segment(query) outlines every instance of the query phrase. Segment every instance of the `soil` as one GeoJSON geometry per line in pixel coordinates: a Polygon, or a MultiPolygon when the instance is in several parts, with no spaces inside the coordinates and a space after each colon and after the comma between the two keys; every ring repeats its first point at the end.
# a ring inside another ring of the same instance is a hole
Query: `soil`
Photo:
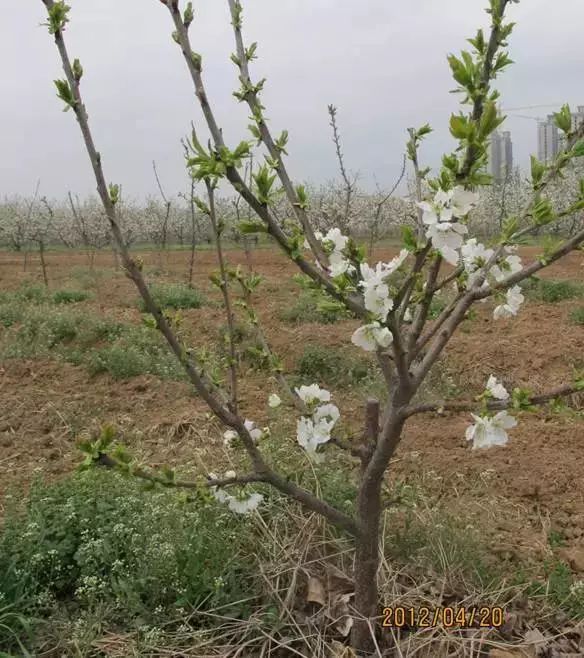
{"type": "MultiPolygon", "coordinates": [[[[127,442],[139,449],[145,461],[152,465],[170,462],[188,467],[211,466],[226,459],[219,426],[186,383],[163,381],[152,376],[141,376],[128,381],[116,381],[104,374],[93,378],[83,369],[58,360],[6,360],[0,364],[0,511],[4,495],[27,486],[36,473],[52,478],[71,472],[80,459],[75,443],[79,437],[106,422],[116,424],[127,442]]],[[[394,477],[431,476],[443,482],[442,495],[463,498],[467,493],[501,501],[507,510],[527,510],[523,524],[520,514],[509,514],[510,526],[501,518],[501,532],[516,536],[513,545],[522,544],[521,535],[527,532],[524,544],[532,547],[544,541],[546,531],[553,527],[565,537],[567,550],[584,544],[584,418],[578,411],[581,400],[573,399],[574,410],[557,414],[548,409],[522,414],[507,446],[483,451],[471,451],[463,438],[470,418],[467,414],[415,417],[408,426],[394,465],[394,477]]],[[[527,303],[515,320],[492,321],[492,303],[480,305],[468,331],[460,331],[449,345],[446,357],[447,369],[467,399],[480,392],[490,374],[495,374],[510,388],[521,385],[539,393],[572,378],[573,367],[584,363],[584,326],[569,323],[569,310],[584,303],[581,299],[550,304],[527,303]]],[[[327,325],[313,324],[287,325],[278,318],[281,305],[295,303],[299,288],[291,279],[296,270],[277,250],[259,249],[253,252],[253,267],[266,278],[256,299],[257,310],[272,346],[291,368],[308,343],[351,351],[349,336],[358,323],[350,320],[327,325]]],[[[93,298],[77,306],[128,322],[141,322],[133,286],[114,265],[111,253],[98,253],[94,264],[101,274],[93,298]]],[[[261,426],[268,422],[267,396],[277,388],[263,374],[250,373],[243,379],[242,409],[261,426]]],[[[83,253],[50,252],[46,255],[51,288],[80,287],[74,276],[89,266],[83,253]]],[[[211,342],[225,319],[218,305],[185,312],[185,331],[196,346],[211,342]]],[[[31,257],[24,273],[21,254],[0,253],[0,288],[13,289],[32,278],[41,281],[38,261],[31,257]]],[[[188,252],[173,251],[161,261],[155,252],[142,253],[145,269],[161,268],[168,280],[184,279],[188,268],[188,252]]],[[[584,254],[576,252],[543,272],[542,276],[557,279],[584,279],[584,254]]],[[[353,391],[333,391],[344,418],[357,430],[361,425],[363,399],[353,391]]],[[[216,267],[213,251],[198,252],[194,284],[212,298],[208,276],[216,267]]],[[[229,251],[230,264],[245,263],[243,252],[229,251]]],[[[524,260],[537,255],[537,248],[522,249],[524,260]]],[[[385,259],[393,252],[380,250],[376,257],[385,259]]]]}

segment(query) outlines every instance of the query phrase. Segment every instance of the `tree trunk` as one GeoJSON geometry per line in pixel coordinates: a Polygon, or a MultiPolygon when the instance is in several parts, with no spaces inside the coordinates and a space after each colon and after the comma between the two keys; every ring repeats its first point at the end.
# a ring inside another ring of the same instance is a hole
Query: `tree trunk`
{"type": "Polygon", "coordinates": [[[351,643],[354,649],[365,654],[372,652],[375,646],[374,639],[380,610],[379,606],[377,577],[380,561],[379,539],[381,506],[380,501],[380,487],[376,486],[373,490],[362,488],[359,496],[358,507],[358,513],[363,533],[361,537],[357,539],[356,547],[354,576],[355,584],[355,603],[356,615],[352,631],[351,643]]]}
{"type": "Polygon", "coordinates": [[[45,249],[44,241],[40,239],[39,244],[39,253],[41,265],[44,284],[47,289],[49,286],[47,271],[46,263],[44,255],[45,249]]]}
{"type": "Polygon", "coordinates": [[[360,486],[357,504],[357,516],[361,531],[356,543],[354,575],[355,589],[355,607],[356,613],[352,633],[351,641],[353,648],[364,654],[369,654],[375,648],[376,619],[379,615],[379,607],[377,578],[380,562],[379,540],[381,512],[381,494],[382,478],[367,476],[366,470],[376,445],[379,431],[379,414],[380,406],[377,400],[371,399],[366,402],[366,425],[364,435],[362,463],[362,474],[364,478],[360,486]]]}

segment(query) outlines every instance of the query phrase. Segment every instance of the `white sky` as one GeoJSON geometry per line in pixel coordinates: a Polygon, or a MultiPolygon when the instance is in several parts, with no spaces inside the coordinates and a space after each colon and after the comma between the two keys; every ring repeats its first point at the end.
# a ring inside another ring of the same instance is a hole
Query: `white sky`
{"type": "MultiPolygon", "coordinates": [[[[293,178],[321,183],[338,174],[328,123],[327,104],[336,104],[347,167],[361,174],[363,185],[373,188],[374,179],[388,186],[399,172],[407,128],[429,121],[435,129],[423,152],[426,163],[436,166],[442,153],[453,146],[447,128],[450,112],[456,109],[457,96],[448,93],[454,87],[446,60],[447,52],[458,52],[479,26],[486,27],[485,0],[244,0],[244,36],[248,44],[257,40],[259,58],[253,65],[252,76],[268,78],[263,98],[274,134],[289,129],[289,164],[293,178]]],[[[82,91],[108,179],[122,184],[127,195],[139,198],[156,192],[151,163],[154,159],[168,193],[177,193],[188,185],[179,141],[193,119],[205,133],[184,62],[170,35],[172,28],[167,9],[156,0],[68,0],[73,8],[66,35],[71,57],[79,57],[85,69],[82,91]]],[[[41,182],[41,193],[51,197],[63,196],[69,189],[84,196],[95,188],[76,122],[55,97],[52,79],[63,76],[54,43],[40,23],[46,19],[42,0],[0,0],[0,78],[2,87],[0,107],[0,195],[31,194],[38,178],[41,182]]],[[[509,17],[518,22],[509,48],[516,63],[500,80],[504,108],[566,102],[584,105],[583,0],[526,0],[510,6],[509,17]]],[[[234,49],[226,0],[197,0],[192,44],[202,54],[208,93],[229,145],[247,138],[248,111],[230,95],[238,86],[235,66],[228,59],[234,49]]],[[[512,117],[505,126],[512,131],[517,161],[525,167],[530,153],[536,150],[536,122],[512,117]]],[[[535,117],[553,111],[551,107],[522,111],[535,117]]]]}

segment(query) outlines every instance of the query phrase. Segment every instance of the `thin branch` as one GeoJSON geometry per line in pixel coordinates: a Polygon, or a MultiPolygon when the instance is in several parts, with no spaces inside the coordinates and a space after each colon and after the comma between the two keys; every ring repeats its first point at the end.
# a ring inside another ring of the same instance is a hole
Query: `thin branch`
{"type": "Polygon", "coordinates": [[[289,176],[282,155],[282,151],[276,145],[263,115],[263,108],[250,77],[248,51],[246,50],[241,29],[241,6],[237,0],[228,0],[236,48],[237,63],[240,73],[240,80],[246,87],[245,99],[255,119],[262,140],[273,160],[278,163],[276,171],[284,189],[286,196],[294,211],[303,229],[310,247],[317,261],[324,267],[329,263],[320,243],[315,236],[306,211],[299,202],[299,197],[289,176]]]}
{"type": "Polygon", "coordinates": [[[230,409],[234,414],[238,414],[238,393],[237,360],[235,332],[235,325],[233,309],[229,292],[227,272],[223,251],[222,242],[222,230],[217,219],[215,199],[215,189],[213,184],[206,178],[205,182],[209,204],[209,216],[214,234],[215,238],[217,256],[220,270],[220,287],[225,307],[229,337],[229,356],[230,386],[230,409]]]}
{"type": "MultiPolygon", "coordinates": [[[[367,317],[360,295],[342,293],[327,275],[305,259],[302,255],[293,251],[287,236],[271,213],[267,205],[260,202],[234,166],[226,166],[226,178],[265,224],[268,232],[287,255],[294,261],[304,274],[320,285],[334,298],[340,301],[359,317],[367,317]]],[[[193,55],[189,34],[182,20],[178,5],[172,0],[163,0],[171,14],[183,56],[195,88],[195,94],[198,99],[216,150],[225,147],[224,139],[208,100],[201,73],[201,64],[193,55]]],[[[301,208],[295,206],[304,218],[302,225],[309,243],[313,234],[305,213],[301,208]]],[[[274,145],[264,121],[261,128],[267,143],[274,145]]],[[[317,255],[320,243],[314,238],[316,246],[311,243],[312,250],[317,255]]],[[[282,175],[284,168],[279,165],[277,172],[282,175]]],[[[290,183],[290,189],[296,194],[290,183]]]]}
{"type": "MultiPolygon", "coordinates": [[[[467,401],[462,401],[448,402],[443,401],[439,402],[417,405],[406,408],[403,412],[406,418],[419,414],[428,413],[458,412],[475,411],[479,405],[477,402],[467,401]]],[[[582,387],[573,385],[565,385],[542,394],[531,396],[524,403],[535,406],[538,406],[559,398],[568,396],[582,392],[582,387]]],[[[496,411],[507,410],[513,406],[513,402],[510,398],[509,400],[491,400],[486,405],[487,410],[492,411],[496,411]]]]}
{"type": "Polygon", "coordinates": [[[343,232],[347,232],[351,208],[351,204],[354,191],[354,183],[349,178],[345,168],[344,157],[342,152],[339,132],[336,118],[337,112],[337,108],[331,104],[327,107],[330,118],[330,123],[333,133],[333,141],[339,165],[340,173],[345,185],[345,203],[343,223],[341,229],[343,232]]]}
{"type": "Polygon", "coordinates": [[[114,469],[119,469],[130,472],[136,478],[170,488],[199,489],[203,486],[208,487],[217,487],[221,488],[236,485],[266,482],[265,476],[258,473],[254,473],[230,478],[214,479],[208,477],[203,481],[197,481],[174,479],[170,479],[139,467],[134,466],[130,466],[119,461],[105,453],[100,453],[94,462],[99,466],[114,469]]]}

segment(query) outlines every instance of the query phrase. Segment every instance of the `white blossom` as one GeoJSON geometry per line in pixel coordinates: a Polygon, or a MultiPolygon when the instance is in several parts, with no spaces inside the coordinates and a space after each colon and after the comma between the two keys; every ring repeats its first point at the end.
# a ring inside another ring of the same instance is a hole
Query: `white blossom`
{"type": "Polygon", "coordinates": [[[501,383],[497,380],[495,376],[491,375],[487,382],[486,389],[491,395],[493,397],[499,400],[507,400],[509,397],[509,393],[501,383]]]}
{"type": "Polygon", "coordinates": [[[319,424],[323,421],[329,424],[331,430],[334,425],[340,417],[340,413],[338,407],[333,404],[330,403],[319,406],[314,412],[313,415],[313,419],[315,423],[319,424]]]}
{"type": "Polygon", "coordinates": [[[308,386],[304,385],[294,390],[303,402],[308,405],[320,402],[329,402],[331,398],[330,392],[324,389],[321,389],[316,383],[308,386]]]}
{"type": "Polygon", "coordinates": [[[245,427],[254,442],[257,442],[262,437],[263,433],[261,429],[255,427],[255,423],[251,420],[245,419],[244,424],[245,427]]]}
{"type": "Polygon", "coordinates": [[[487,448],[493,446],[499,446],[507,444],[508,440],[507,430],[517,426],[517,421],[504,410],[498,413],[494,417],[471,415],[476,422],[467,428],[466,433],[466,439],[473,442],[473,449],[487,448]]]}
{"type": "Polygon", "coordinates": [[[235,513],[244,515],[252,512],[256,510],[263,500],[263,495],[255,492],[244,498],[240,498],[229,495],[228,504],[229,509],[235,513]]]}
{"type": "Polygon", "coordinates": [[[329,262],[329,275],[334,278],[346,273],[351,273],[355,271],[355,267],[349,262],[343,252],[347,245],[349,240],[338,228],[331,228],[324,237],[320,232],[315,232],[315,237],[327,247],[329,262]]]}
{"type": "Polygon", "coordinates": [[[479,203],[479,194],[466,190],[459,185],[452,190],[451,203],[451,207],[453,212],[453,216],[460,218],[464,217],[479,203]]]}
{"type": "Polygon", "coordinates": [[[524,301],[524,297],[519,286],[515,286],[506,292],[506,303],[498,306],[495,308],[493,316],[495,320],[504,318],[508,318],[517,315],[520,307],[524,301]]]}
{"type": "Polygon", "coordinates": [[[342,252],[347,245],[348,241],[348,237],[341,233],[340,229],[336,228],[331,228],[328,232],[322,239],[323,242],[330,242],[334,245],[333,252],[342,252]]]}
{"type": "MultiPolygon", "coordinates": [[[[211,493],[218,502],[227,504],[230,510],[239,514],[247,514],[255,510],[263,500],[263,495],[258,493],[253,493],[248,496],[240,494],[236,497],[221,488],[216,486],[211,486],[211,493]]],[[[236,472],[231,470],[224,473],[224,479],[232,479],[236,477],[236,472]]],[[[210,480],[219,480],[218,476],[214,473],[208,473],[210,480]]]]}
{"type": "Polygon", "coordinates": [[[466,226],[453,220],[457,218],[462,218],[468,214],[478,201],[478,195],[465,190],[461,186],[448,191],[438,190],[432,202],[423,202],[416,204],[423,210],[422,219],[423,223],[427,226],[426,237],[431,240],[433,245],[447,262],[453,265],[458,265],[459,252],[463,244],[463,237],[468,231],[466,226]]]}
{"type": "MultiPolygon", "coordinates": [[[[314,409],[310,417],[306,416],[301,417],[297,422],[297,440],[299,444],[307,453],[311,458],[318,462],[322,461],[322,456],[317,453],[318,446],[327,442],[331,439],[331,433],[334,426],[340,417],[340,412],[336,406],[327,400],[325,404],[321,404],[314,409]]],[[[307,390],[315,387],[322,392],[316,384],[311,387],[301,387],[307,390]]],[[[315,400],[315,397],[307,397],[307,400],[315,400]]],[[[330,401],[330,393],[325,391],[328,395],[330,401]]],[[[314,392],[309,395],[315,395],[314,392]]]]}
{"type": "Polygon", "coordinates": [[[268,404],[270,408],[276,408],[280,406],[282,402],[281,398],[276,394],[274,393],[269,396],[268,400],[268,404]]]}
{"type": "Polygon", "coordinates": [[[311,457],[317,461],[321,461],[322,458],[316,452],[319,445],[326,443],[330,440],[330,432],[331,428],[329,422],[323,421],[315,423],[312,418],[302,417],[297,422],[297,440],[299,444],[311,457]]]}
{"type": "Polygon", "coordinates": [[[491,272],[496,281],[501,281],[507,277],[522,270],[522,262],[520,256],[515,253],[515,249],[512,247],[506,247],[507,256],[497,265],[492,268],[491,272]]]}
{"type": "Polygon", "coordinates": [[[359,328],[354,332],[351,339],[352,343],[366,351],[374,351],[380,347],[385,349],[393,342],[393,336],[387,327],[382,327],[377,321],[359,328]]]}
{"type": "Polygon", "coordinates": [[[362,280],[359,284],[364,293],[364,300],[365,308],[380,320],[384,321],[388,314],[393,308],[393,301],[390,296],[389,288],[387,280],[391,275],[397,271],[407,257],[409,252],[405,249],[400,251],[400,254],[388,263],[378,262],[374,269],[367,263],[361,263],[360,269],[362,280]]]}
{"type": "Polygon", "coordinates": [[[234,430],[227,430],[223,435],[223,442],[224,446],[229,447],[230,447],[232,442],[236,439],[237,439],[238,435],[234,430]]]}

